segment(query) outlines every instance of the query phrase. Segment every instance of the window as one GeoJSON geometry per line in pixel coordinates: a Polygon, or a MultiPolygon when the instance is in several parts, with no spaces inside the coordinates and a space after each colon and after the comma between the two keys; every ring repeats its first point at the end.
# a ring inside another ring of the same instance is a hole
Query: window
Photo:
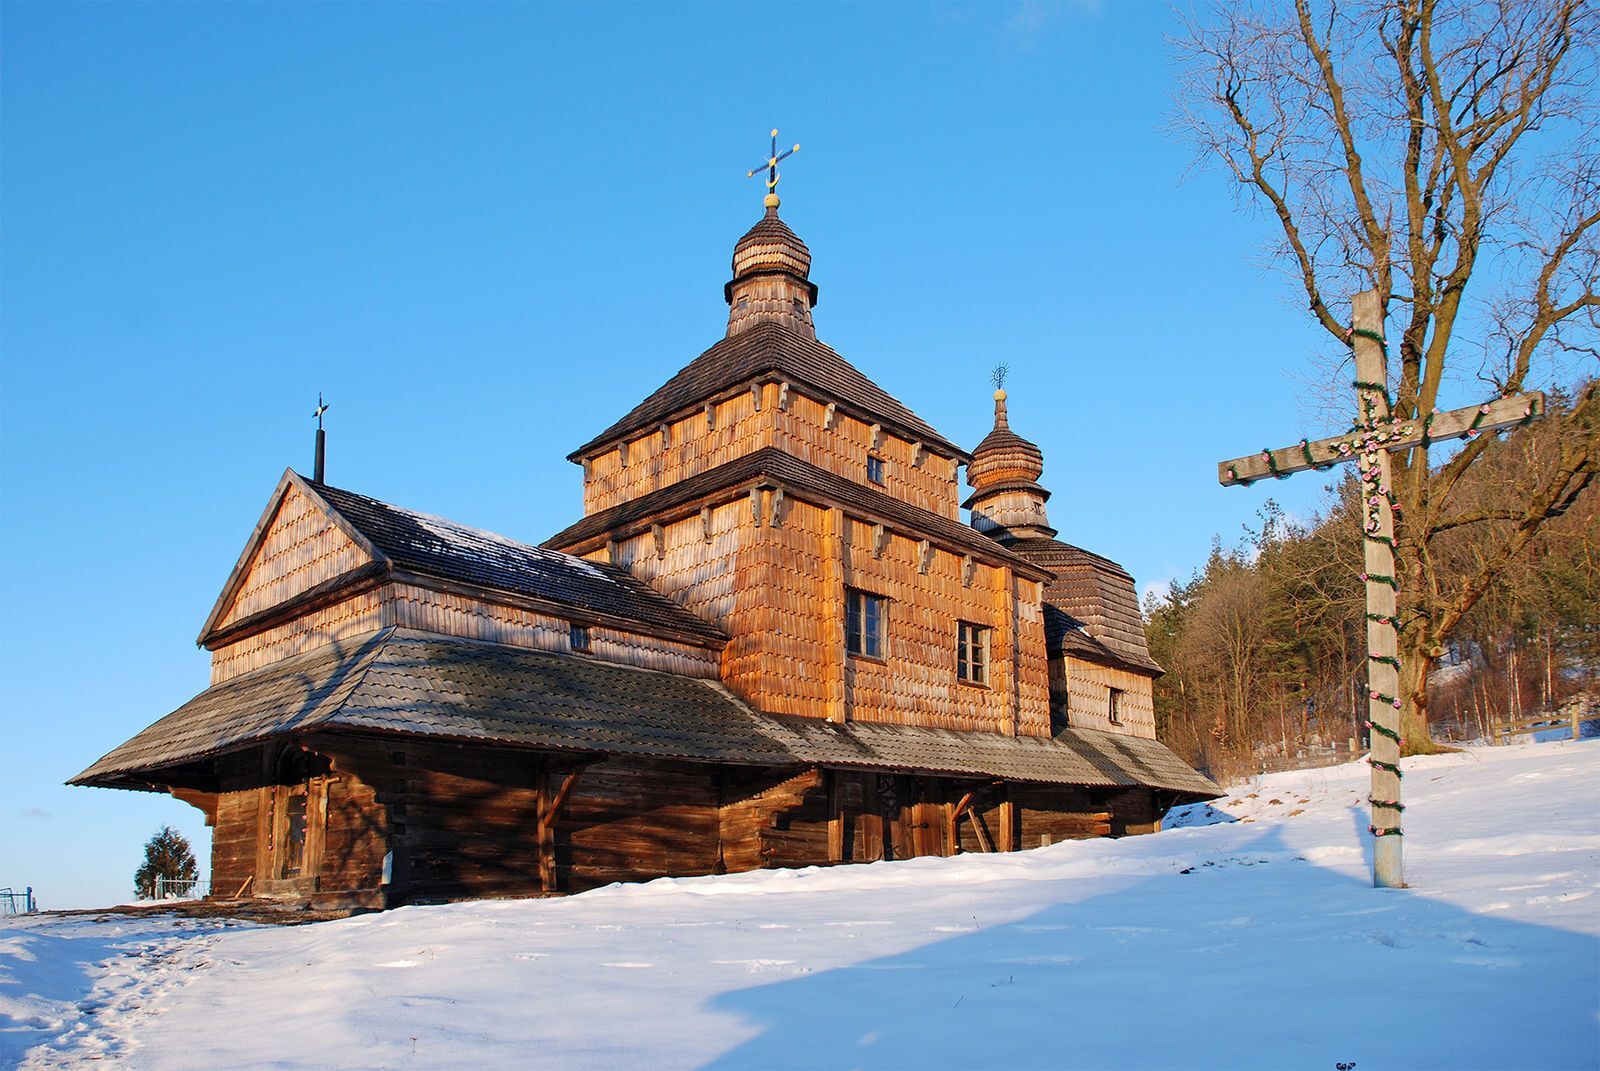
{"type": "Polygon", "coordinates": [[[1121,710],[1123,690],[1110,687],[1107,712],[1110,723],[1114,725],[1121,724],[1121,710]]]}
{"type": "Polygon", "coordinates": [[[867,460],[867,476],[869,481],[879,484],[883,484],[885,480],[885,472],[886,464],[884,459],[876,456],[869,456],[867,460]]]}
{"type": "Polygon", "coordinates": [[[850,653],[875,658],[884,658],[887,600],[878,595],[854,589],[846,589],[846,631],[847,649],[850,653]]]}
{"type": "Polygon", "coordinates": [[[957,669],[959,680],[970,683],[984,685],[988,684],[988,672],[991,628],[985,626],[964,622],[958,622],[957,669]]]}
{"type": "Polygon", "coordinates": [[[589,652],[591,645],[590,632],[586,626],[575,624],[569,624],[569,638],[571,650],[575,652],[589,652]]]}

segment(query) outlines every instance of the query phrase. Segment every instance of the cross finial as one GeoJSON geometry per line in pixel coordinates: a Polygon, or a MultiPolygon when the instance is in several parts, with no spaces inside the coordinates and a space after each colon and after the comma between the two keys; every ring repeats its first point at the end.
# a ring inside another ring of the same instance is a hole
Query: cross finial
{"type": "Polygon", "coordinates": [[[323,430],[323,416],[331,407],[323,401],[323,394],[319,392],[317,407],[312,414],[317,421],[317,428],[319,431],[323,430]]]}
{"type": "Polygon", "coordinates": [[[781,177],[777,167],[778,163],[799,150],[801,145],[797,144],[779,153],[777,139],[778,131],[775,127],[771,132],[770,154],[765,163],[748,172],[746,177],[754,177],[765,168],[767,172],[765,205],[769,208],[776,208],[779,202],[776,190],[781,177]]]}
{"type": "Polygon", "coordinates": [[[994,367],[991,373],[991,379],[996,390],[1003,390],[1005,381],[1009,373],[1009,365],[1005,363],[1000,363],[994,367]]]}

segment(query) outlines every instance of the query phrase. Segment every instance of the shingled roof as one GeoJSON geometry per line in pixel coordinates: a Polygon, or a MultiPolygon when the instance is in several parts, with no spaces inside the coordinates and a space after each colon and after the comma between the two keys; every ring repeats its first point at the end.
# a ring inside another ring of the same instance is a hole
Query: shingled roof
{"type": "Polygon", "coordinates": [[[1009,543],[1009,549],[1054,574],[1044,591],[1047,648],[1157,676],[1164,671],[1150,656],[1133,578],[1118,563],[1056,539],[1022,539],[1009,543]]]}
{"type": "MultiPolygon", "coordinates": [[[[311,482],[289,471],[279,486],[265,523],[289,484],[320,503],[347,532],[370,548],[377,558],[375,572],[403,578],[432,578],[489,593],[502,592],[589,612],[646,629],[666,630],[713,644],[725,642],[725,634],[619,567],[590,561],[386,503],[355,492],[311,482]]],[[[207,642],[230,597],[235,581],[231,579],[202,633],[201,643],[207,642]]],[[[241,577],[254,548],[247,548],[234,577],[241,577]]]]}
{"type": "Polygon", "coordinates": [[[1048,574],[1028,558],[1011,551],[966,524],[900,500],[855,481],[805,462],[775,447],[765,447],[724,464],[584,518],[543,542],[546,548],[571,548],[669,515],[677,508],[748,482],[769,479],[796,493],[810,492],[861,516],[880,518],[894,530],[974,552],[980,559],[1005,562],[1040,580],[1048,574]]]}
{"type": "Polygon", "coordinates": [[[807,385],[821,395],[889,427],[935,451],[965,461],[967,453],[949,441],[828,346],[804,336],[778,322],[763,322],[713,345],[614,424],[567,456],[576,462],[600,446],[657,424],[669,417],[689,409],[711,397],[767,373],[779,374],[797,385],[807,385]]]}
{"type": "Polygon", "coordinates": [[[1190,769],[1156,741],[1072,729],[1051,739],[861,723],[840,726],[817,720],[766,715],[754,711],[716,682],[592,659],[389,628],[343,644],[331,644],[212,686],[72,779],[72,784],[149,789],[161,781],[160,772],[276,737],[322,729],[384,732],[569,751],[774,767],[819,765],[912,770],[1033,782],[1100,786],[1147,785],[1201,798],[1219,794],[1215,785],[1190,769]]]}

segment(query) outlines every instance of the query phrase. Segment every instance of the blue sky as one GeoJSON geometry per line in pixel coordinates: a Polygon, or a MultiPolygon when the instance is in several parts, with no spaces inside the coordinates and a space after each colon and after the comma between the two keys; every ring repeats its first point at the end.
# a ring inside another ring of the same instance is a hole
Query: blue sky
{"type": "Polygon", "coordinates": [[[165,821],[206,842],[198,811],[163,796],[62,787],[65,779],[205,686],[208,660],[193,639],[284,466],[309,469],[316,392],[329,396],[329,482],[535,542],[579,516],[580,472],[563,458],[721,336],[731,244],[761,213],[757,165],[772,125],[805,148],[784,167],[784,217],[813,249],[819,335],[953,440],[974,445],[991,424],[989,368],[1009,363],[1012,425],[1044,447],[1052,518],[1064,538],[1121,560],[1144,585],[1191,572],[1218,533],[1231,542],[1269,493],[1298,513],[1314,510],[1325,482],[1308,476],[1266,488],[1220,489],[1216,461],[1333,428],[1297,400],[1313,354],[1327,350],[1291,280],[1266,266],[1267,222],[1236,207],[1232,190],[1170,130],[1173,13],[1158,4],[805,6],[8,5],[0,13],[5,59],[0,85],[0,299],[0,885],[33,885],[47,907],[126,900],[144,839],[165,821]]]}

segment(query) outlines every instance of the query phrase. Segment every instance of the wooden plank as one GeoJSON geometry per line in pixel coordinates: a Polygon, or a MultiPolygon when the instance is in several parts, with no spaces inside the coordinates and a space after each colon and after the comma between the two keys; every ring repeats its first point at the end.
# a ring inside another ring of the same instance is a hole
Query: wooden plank
{"type": "MultiPolygon", "coordinates": [[[[1544,392],[1534,391],[1506,396],[1480,406],[1474,406],[1436,413],[1430,423],[1416,418],[1399,422],[1400,437],[1386,444],[1388,450],[1404,449],[1433,442],[1492,432],[1519,425],[1545,412],[1544,392]]],[[[1354,460],[1365,432],[1350,432],[1284,448],[1266,451],[1218,463],[1218,480],[1223,485],[1245,484],[1276,475],[1280,477],[1296,472],[1354,460]]],[[[1364,341],[1376,348],[1378,343],[1358,337],[1356,349],[1360,350],[1364,341]]],[[[1369,382],[1384,382],[1361,375],[1361,380],[1369,382]]]]}

